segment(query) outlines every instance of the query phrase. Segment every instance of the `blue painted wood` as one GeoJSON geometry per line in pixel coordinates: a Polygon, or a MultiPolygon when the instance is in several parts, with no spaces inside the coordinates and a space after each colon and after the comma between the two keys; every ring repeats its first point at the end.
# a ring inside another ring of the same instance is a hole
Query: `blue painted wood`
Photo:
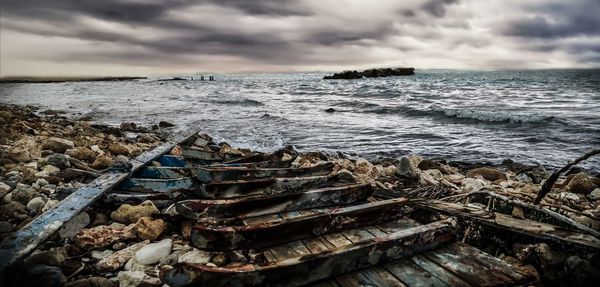
{"type": "Polygon", "coordinates": [[[191,178],[187,177],[181,177],[183,178],[167,179],[137,178],[127,178],[120,184],[119,189],[127,191],[150,192],[168,192],[176,190],[189,190],[193,188],[195,184],[191,178]]]}
{"type": "Polygon", "coordinates": [[[185,177],[188,172],[188,169],[179,167],[159,167],[149,166],[143,168],[135,174],[136,177],[143,178],[169,179],[185,177]]]}
{"type": "Polygon", "coordinates": [[[190,164],[182,157],[171,155],[164,155],[160,157],[159,156],[158,162],[162,165],[160,166],[171,167],[188,167],[190,164]]]}

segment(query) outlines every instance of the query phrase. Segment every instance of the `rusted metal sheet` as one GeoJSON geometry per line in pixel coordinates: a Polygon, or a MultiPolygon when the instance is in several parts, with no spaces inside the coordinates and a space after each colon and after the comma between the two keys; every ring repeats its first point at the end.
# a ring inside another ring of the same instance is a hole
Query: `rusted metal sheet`
{"type": "Polygon", "coordinates": [[[212,267],[206,265],[181,263],[176,265],[175,268],[163,274],[163,281],[170,286],[265,286],[298,286],[333,276],[372,266],[435,248],[453,239],[449,222],[441,221],[400,231],[381,237],[377,237],[331,250],[306,255],[281,261],[257,265],[251,264],[228,268],[212,267]]]}
{"type": "Polygon", "coordinates": [[[286,242],[320,235],[329,232],[384,222],[403,216],[402,207],[410,201],[403,198],[399,198],[341,208],[333,208],[321,213],[306,215],[298,215],[291,218],[286,218],[276,221],[254,225],[238,226],[219,226],[199,224],[193,228],[191,240],[195,247],[205,249],[240,249],[261,248],[286,242]]]}
{"type": "Polygon", "coordinates": [[[234,218],[249,217],[294,210],[323,207],[335,205],[341,205],[364,200],[372,194],[372,187],[367,184],[355,184],[349,185],[310,190],[305,192],[300,192],[271,195],[263,195],[244,197],[237,199],[195,200],[187,200],[176,203],[176,209],[178,213],[186,217],[194,219],[207,219],[214,220],[226,218],[234,218]]]}
{"type": "Polygon", "coordinates": [[[195,184],[192,178],[186,177],[182,177],[184,178],[168,179],[128,178],[120,184],[119,189],[127,191],[148,192],[169,192],[179,190],[190,190],[195,188],[195,184]]]}
{"type": "Polygon", "coordinates": [[[308,189],[319,188],[331,185],[338,180],[333,176],[309,176],[307,177],[275,178],[251,179],[243,180],[219,181],[203,184],[196,190],[195,194],[200,197],[205,198],[230,198],[253,195],[266,194],[276,194],[290,192],[296,192],[308,189]]]}
{"type": "MultiPolygon", "coordinates": [[[[5,238],[0,245],[0,274],[4,274],[11,266],[33,251],[37,246],[62,227],[62,225],[100,197],[108,190],[112,188],[129,176],[129,173],[112,171],[101,175],[93,181],[74,192],[61,201],[56,207],[45,212],[31,221],[31,222],[9,237],[5,238]]],[[[188,130],[173,136],[171,141],[161,145],[145,153],[130,161],[132,165],[131,171],[134,172],[146,164],[172,149],[177,143],[191,137],[198,132],[188,130]]]]}
{"type": "Polygon", "coordinates": [[[506,214],[490,212],[477,207],[434,200],[419,201],[417,205],[423,208],[456,216],[469,218],[483,224],[497,228],[503,229],[537,238],[576,245],[589,248],[600,249],[600,239],[588,234],[584,234],[554,225],[526,219],[518,219],[506,214]]]}
{"type": "Polygon", "coordinates": [[[234,167],[199,167],[196,174],[199,180],[205,183],[209,183],[215,181],[219,181],[245,179],[257,178],[280,177],[291,177],[315,175],[325,175],[332,172],[334,164],[330,162],[312,167],[302,168],[256,168],[234,167]]]}

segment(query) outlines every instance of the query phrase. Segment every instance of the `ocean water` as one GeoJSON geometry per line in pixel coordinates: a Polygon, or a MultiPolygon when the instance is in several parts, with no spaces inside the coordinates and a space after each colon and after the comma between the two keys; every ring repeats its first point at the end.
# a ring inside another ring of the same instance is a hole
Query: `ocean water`
{"type": "MultiPolygon", "coordinates": [[[[237,146],[266,151],[293,144],[300,150],[340,151],[350,155],[370,158],[393,157],[414,153],[434,158],[472,162],[488,161],[497,163],[505,159],[555,168],[593,148],[600,148],[600,70],[484,71],[418,70],[414,76],[353,80],[321,80],[325,73],[216,74],[216,81],[199,81],[199,75],[176,75],[195,78],[189,81],[158,81],[159,77],[130,82],[91,82],[36,84],[0,84],[0,103],[36,105],[45,108],[66,110],[71,115],[90,115],[94,121],[117,125],[126,120],[142,124],[154,124],[163,119],[181,126],[196,126],[220,140],[225,140],[237,146]],[[329,108],[336,109],[332,114],[324,111],[329,108]]],[[[584,167],[600,172],[600,160],[596,158],[587,162],[584,167]]]]}

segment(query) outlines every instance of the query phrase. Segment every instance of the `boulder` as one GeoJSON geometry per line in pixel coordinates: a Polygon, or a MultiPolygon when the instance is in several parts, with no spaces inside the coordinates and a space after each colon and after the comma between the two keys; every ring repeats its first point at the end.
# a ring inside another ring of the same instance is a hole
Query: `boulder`
{"type": "Polygon", "coordinates": [[[148,240],[141,242],[137,243],[123,249],[119,250],[108,256],[102,259],[95,265],[98,270],[102,272],[113,272],[119,269],[125,265],[128,261],[134,257],[135,253],[143,247],[150,243],[148,240]]]}
{"type": "Polygon", "coordinates": [[[77,147],[72,149],[68,149],[65,153],[65,154],[70,156],[71,157],[82,161],[91,162],[96,158],[96,153],[90,149],[89,148],[81,147],[77,147]]]}
{"type": "Polygon", "coordinates": [[[57,153],[49,156],[48,155],[47,162],[48,164],[56,167],[61,169],[65,169],[70,167],[71,166],[69,160],[66,155],[57,153]]]}
{"type": "Polygon", "coordinates": [[[110,217],[114,220],[119,222],[128,224],[137,222],[140,218],[145,217],[149,217],[153,215],[159,213],[159,211],[152,201],[148,200],[136,206],[125,204],[121,205],[118,209],[111,213],[110,217]]]}
{"type": "Polygon", "coordinates": [[[543,166],[536,166],[536,167],[526,172],[526,173],[531,179],[535,184],[539,184],[550,176],[549,174],[543,166]]]}
{"type": "Polygon", "coordinates": [[[507,180],[507,179],[506,175],[502,172],[496,169],[487,167],[479,167],[481,168],[476,168],[471,170],[467,173],[467,177],[474,178],[477,176],[480,176],[487,180],[491,181],[502,180],[507,180]]]}
{"type": "Polygon", "coordinates": [[[149,265],[159,262],[161,258],[167,257],[171,253],[172,245],[172,239],[165,239],[156,243],[149,244],[143,247],[136,252],[134,257],[136,261],[142,264],[149,265]]]}
{"type": "Polygon", "coordinates": [[[110,144],[108,149],[111,154],[114,155],[129,155],[129,150],[124,145],[117,143],[112,143],[114,144],[110,144]]]}
{"type": "Polygon", "coordinates": [[[575,193],[587,194],[594,190],[596,186],[590,179],[587,174],[581,172],[577,174],[573,176],[573,177],[569,182],[566,187],[568,191],[575,193]]]}
{"type": "Polygon", "coordinates": [[[99,155],[90,166],[92,168],[96,170],[100,170],[105,169],[112,165],[113,164],[113,160],[108,156],[104,155],[99,155]]]}
{"type": "Polygon", "coordinates": [[[166,222],[161,219],[152,220],[152,218],[148,217],[141,217],[136,223],[136,230],[140,239],[156,240],[164,231],[167,227],[166,222]]]}
{"type": "Polygon", "coordinates": [[[8,158],[17,162],[27,162],[35,159],[41,156],[39,148],[34,139],[30,137],[24,137],[14,143],[12,148],[8,151],[7,156],[8,158]]]}
{"type": "Polygon", "coordinates": [[[68,140],[60,138],[52,137],[45,140],[42,144],[42,149],[49,150],[60,153],[64,153],[66,150],[74,148],[74,145],[73,141],[68,140]]]}
{"type": "Polygon", "coordinates": [[[123,131],[135,131],[137,127],[137,125],[135,123],[131,122],[123,122],[122,124],[121,122],[120,129],[123,131]]]}
{"type": "Polygon", "coordinates": [[[165,121],[160,121],[158,125],[161,128],[168,128],[176,126],[175,124],[165,121]]]}
{"type": "Polygon", "coordinates": [[[399,163],[396,168],[396,175],[400,177],[409,178],[418,178],[418,174],[415,168],[411,162],[408,157],[401,157],[399,163]]]}

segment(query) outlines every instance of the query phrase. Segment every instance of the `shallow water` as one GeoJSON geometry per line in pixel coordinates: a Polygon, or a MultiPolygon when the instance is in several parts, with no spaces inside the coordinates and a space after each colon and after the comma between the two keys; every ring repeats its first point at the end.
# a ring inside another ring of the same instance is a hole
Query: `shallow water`
{"type": "MultiPolygon", "coordinates": [[[[238,146],[262,150],[271,150],[291,143],[301,150],[341,151],[370,158],[417,153],[426,156],[453,160],[498,162],[507,158],[528,163],[539,163],[551,167],[561,165],[592,148],[600,148],[600,70],[496,71],[462,71],[418,70],[415,76],[354,80],[321,80],[325,73],[235,74],[216,75],[216,81],[158,81],[154,79],[125,82],[91,82],[36,84],[0,84],[0,102],[37,105],[46,108],[66,110],[74,115],[91,115],[95,121],[117,125],[125,120],[149,125],[164,120],[181,125],[197,125],[209,134],[238,146]],[[324,112],[328,108],[335,108],[335,113],[324,112]]],[[[584,167],[600,171],[600,159],[587,162],[584,167]]]]}

